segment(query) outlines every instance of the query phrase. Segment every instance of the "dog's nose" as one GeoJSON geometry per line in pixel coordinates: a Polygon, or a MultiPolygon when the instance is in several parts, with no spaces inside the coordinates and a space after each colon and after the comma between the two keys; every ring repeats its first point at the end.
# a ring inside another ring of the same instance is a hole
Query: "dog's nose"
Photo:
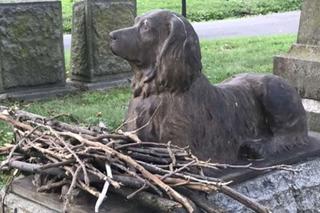
{"type": "Polygon", "coordinates": [[[109,35],[112,40],[116,40],[117,39],[116,36],[115,32],[113,31],[109,33],[109,35]]]}

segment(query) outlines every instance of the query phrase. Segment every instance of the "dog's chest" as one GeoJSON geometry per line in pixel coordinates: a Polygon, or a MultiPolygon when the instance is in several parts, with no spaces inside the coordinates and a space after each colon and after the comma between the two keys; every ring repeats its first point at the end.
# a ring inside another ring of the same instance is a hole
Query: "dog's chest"
{"type": "Polygon", "coordinates": [[[133,130],[144,127],[139,133],[141,140],[166,142],[171,141],[182,146],[192,143],[197,144],[204,140],[215,141],[221,138],[229,138],[231,141],[233,137],[241,135],[244,139],[250,137],[255,137],[260,134],[260,130],[264,128],[264,118],[262,118],[260,108],[258,103],[240,94],[226,100],[219,96],[211,98],[204,97],[195,99],[192,95],[176,96],[170,95],[152,96],[145,98],[136,98],[131,101],[128,111],[128,120],[135,120],[127,126],[129,130],[133,130]]]}

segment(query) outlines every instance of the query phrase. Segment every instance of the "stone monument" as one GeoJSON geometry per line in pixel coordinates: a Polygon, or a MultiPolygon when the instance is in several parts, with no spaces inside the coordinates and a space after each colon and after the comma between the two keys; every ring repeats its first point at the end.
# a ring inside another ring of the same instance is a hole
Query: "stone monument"
{"type": "Polygon", "coordinates": [[[303,103],[308,113],[309,126],[311,130],[320,131],[320,11],[320,0],[305,0],[303,4],[300,21],[300,24],[297,43],[293,44],[291,48],[287,54],[274,57],[274,74],[278,75],[286,79],[299,91],[300,95],[304,98],[303,103]]]}
{"type": "Polygon", "coordinates": [[[102,89],[127,83],[131,75],[130,72],[130,67],[127,62],[112,54],[109,45],[110,42],[109,33],[114,30],[122,27],[131,26],[136,15],[136,0],[84,0],[74,4],[73,9],[73,20],[71,58],[71,81],[74,86],[84,89],[102,89]]]}
{"type": "Polygon", "coordinates": [[[12,98],[25,99],[36,99],[64,93],[68,90],[65,85],[65,71],[63,41],[61,2],[57,0],[2,0],[0,3],[0,99],[12,98]]]}

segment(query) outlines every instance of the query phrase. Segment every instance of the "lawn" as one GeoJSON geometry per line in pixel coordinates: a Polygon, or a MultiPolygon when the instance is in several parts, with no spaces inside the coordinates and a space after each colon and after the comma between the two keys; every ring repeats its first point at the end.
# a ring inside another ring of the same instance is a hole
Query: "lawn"
{"type": "MultiPolygon", "coordinates": [[[[241,17],[251,15],[263,14],[280,12],[296,10],[300,8],[302,0],[187,0],[187,10],[188,18],[192,21],[204,21],[222,19],[233,17],[241,17]]],[[[151,10],[156,9],[168,9],[180,13],[181,9],[181,0],[137,0],[137,10],[139,15],[151,10]]],[[[65,31],[70,32],[71,28],[72,6],[73,0],[62,0],[64,23],[64,27],[65,31]]]]}
{"type": "MultiPolygon", "coordinates": [[[[212,83],[217,83],[234,74],[248,72],[268,73],[272,72],[272,59],[274,55],[287,51],[296,38],[293,36],[273,36],[271,37],[259,37],[203,41],[201,42],[202,52],[202,60],[204,67],[204,72],[212,83]]],[[[9,106],[15,105],[22,109],[45,116],[52,116],[64,113],[70,114],[70,117],[64,121],[87,125],[96,125],[100,122],[105,123],[111,130],[117,127],[122,123],[130,95],[130,88],[122,88],[120,89],[114,89],[107,92],[86,92],[46,101],[39,101],[27,103],[11,102],[4,103],[9,106]]],[[[10,141],[12,134],[4,123],[0,123],[0,145],[10,141]]],[[[0,175],[0,185],[4,182],[1,178],[5,177],[0,175]]]]}

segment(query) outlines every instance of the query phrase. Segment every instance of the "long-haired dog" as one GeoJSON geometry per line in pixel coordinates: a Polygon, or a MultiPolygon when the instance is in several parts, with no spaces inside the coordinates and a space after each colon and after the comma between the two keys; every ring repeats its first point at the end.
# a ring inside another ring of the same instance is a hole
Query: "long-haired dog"
{"type": "Polygon", "coordinates": [[[233,162],[240,158],[266,158],[274,154],[308,143],[308,136],[306,115],[299,96],[296,91],[283,80],[273,75],[243,74],[231,78],[218,85],[212,85],[202,73],[201,55],[198,37],[190,23],[183,16],[164,10],[158,10],[136,18],[134,26],[116,31],[110,33],[112,51],[117,55],[125,59],[131,64],[134,75],[132,82],[133,97],[130,102],[126,118],[131,121],[126,126],[127,130],[135,130],[149,122],[146,126],[139,131],[139,137],[145,141],[157,141],[165,143],[169,141],[180,146],[189,146],[196,155],[203,159],[211,159],[220,162],[233,162]]]}

